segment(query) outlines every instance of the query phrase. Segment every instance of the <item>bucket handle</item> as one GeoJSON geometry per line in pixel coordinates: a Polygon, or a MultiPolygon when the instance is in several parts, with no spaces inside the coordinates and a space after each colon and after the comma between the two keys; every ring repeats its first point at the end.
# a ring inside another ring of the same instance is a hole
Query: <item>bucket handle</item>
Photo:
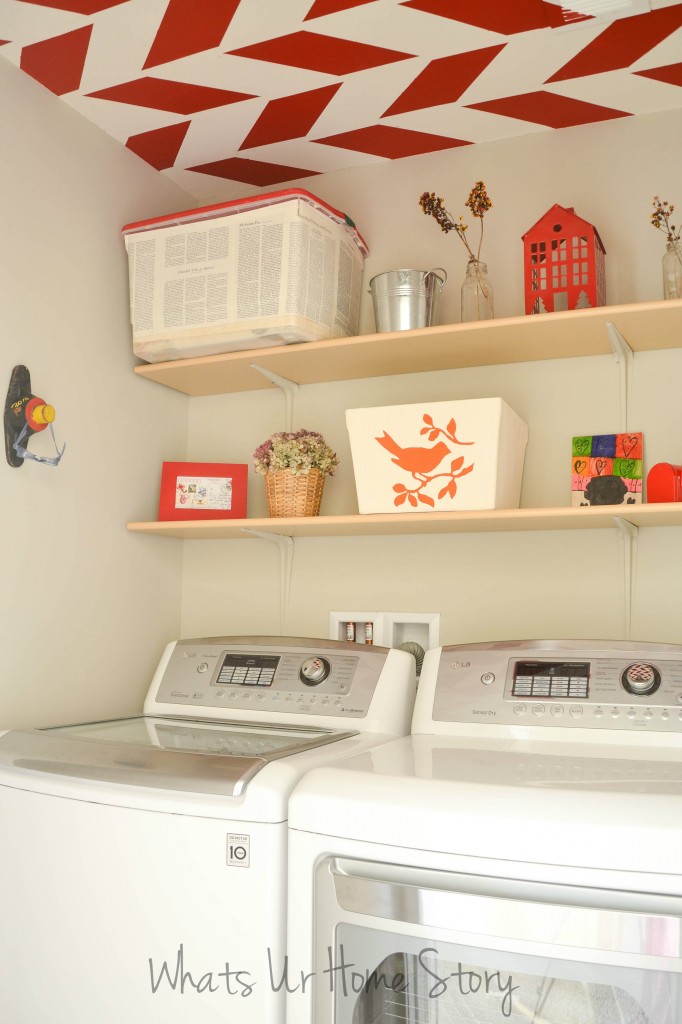
{"type": "MultiPolygon", "coordinates": [[[[445,269],[440,267],[437,267],[424,273],[424,281],[432,275],[436,277],[440,280],[442,285],[446,284],[447,278],[447,273],[445,269]],[[436,271],[440,271],[443,275],[442,280],[436,272],[436,271]]],[[[371,295],[371,287],[367,289],[367,293],[371,295]]],[[[374,279],[374,277],[370,282],[370,287],[374,279]]]]}

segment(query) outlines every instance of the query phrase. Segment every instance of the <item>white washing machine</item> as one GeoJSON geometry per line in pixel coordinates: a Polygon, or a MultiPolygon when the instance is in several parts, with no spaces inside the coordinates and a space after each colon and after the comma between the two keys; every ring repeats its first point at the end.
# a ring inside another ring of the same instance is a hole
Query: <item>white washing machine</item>
{"type": "Polygon", "coordinates": [[[414,697],[414,658],[405,652],[332,641],[285,638],[236,637],[177,641],[166,648],[146,699],[142,717],[44,730],[4,732],[0,740],[0,1019],[15,1024],[176,1024],[283,1024],[286,918],[287,800],[294,785],[312,767],[408,733],[414,697]]]}
{"type": "Polygon", "coordinates": [[[526,641],[440,648],[426,653],[410,736],[312,772],[295,789],[290,802],[290,900],[298,912],[289,919],[287,1024],[506,1024],[679,1024],[682,1020],[682,647],[609,642],[526,641]]]}

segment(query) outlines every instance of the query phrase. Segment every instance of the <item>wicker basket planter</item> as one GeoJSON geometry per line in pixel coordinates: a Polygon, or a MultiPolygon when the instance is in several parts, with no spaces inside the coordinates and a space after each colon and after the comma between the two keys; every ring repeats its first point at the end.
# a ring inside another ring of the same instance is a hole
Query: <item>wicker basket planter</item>
{"type": "Polygon", "coordinates": [[[324,486],[325,476],[322,472],[314,469],[305,474],[294,474],[291,470],[283,469],[265,473],[265,484],[270,517],[298,517],[318,515],[324,486]]]}

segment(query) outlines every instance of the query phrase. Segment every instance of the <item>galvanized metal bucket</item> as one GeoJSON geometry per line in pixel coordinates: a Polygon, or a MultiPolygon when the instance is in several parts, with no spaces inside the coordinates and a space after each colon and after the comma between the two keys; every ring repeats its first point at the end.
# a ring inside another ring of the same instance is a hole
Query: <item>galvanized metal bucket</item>
{"type": "Polygon", "coordinates": [[[399,269],[376,275],[370,282],[377,332],[390,332],[427,327],[438,323],[438,312],[442,288],[447,278],[446,271],[441,268],[436,268],[429,271],[406,269],[399,269]]]}

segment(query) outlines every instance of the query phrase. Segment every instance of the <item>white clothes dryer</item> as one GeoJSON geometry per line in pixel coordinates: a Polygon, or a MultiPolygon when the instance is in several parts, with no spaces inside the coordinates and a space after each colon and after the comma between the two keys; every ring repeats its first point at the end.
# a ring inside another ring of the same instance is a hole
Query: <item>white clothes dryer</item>
{"type": "Polygon", "coordinates": [[[408,732],[414,696],[414,658],[401,651],[333,641],[275,637],[236,637],[176,641],[166,648],[139,717],[43,730],[4,732],[0,745],[0,1018],[13,1024],[180,1024],[283,1024],[285,993],[279,981],[285,965],[287,842],[287,804],[292,787],[309,769],[408,732]]]}
{"type": "Polygon", "coordinates": [[[447,647],[426,653],[410,736],[309,773],[295,789],[290,802],[290,901],[296,908],[289,925],[288,1024],[507,1024],[680,1024],[682,1014],[682,647],[595,641],[526,641],[447,647]]]}

